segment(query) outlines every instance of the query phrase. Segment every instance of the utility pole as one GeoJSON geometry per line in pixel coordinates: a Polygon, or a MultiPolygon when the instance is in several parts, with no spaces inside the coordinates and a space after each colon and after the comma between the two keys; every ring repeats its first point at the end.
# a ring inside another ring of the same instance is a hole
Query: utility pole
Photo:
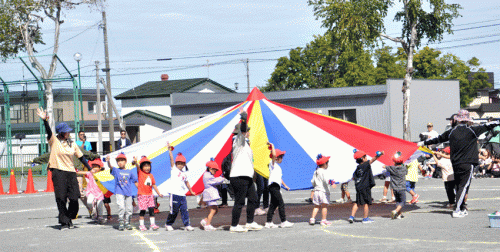
{"type": "Polygon", "coordinates": [[[97,103],[96,108],[97,106],[98,124],[98,135],[97,152],[102,154],[103,150],[102,139],[102,120],[101,105],[100,88],[99,69],[99,61],[95,61],[96,69],[96,83],[97,91],[96,89],[97,97],[97,103]]]}
{"type": "Polygon", "coordinates": [[[247,57],[246,61],[246,65],[247,77],[247,93],[250,93],[250,89],[249,74],[249,60],[247,57]]]}
{"type": "MultiPolygon", "coordinates": [[[[104,45],[105,53],[105,66],[106,68],[102,70],[107,73],[106,74],[106,79],[107,89],[111,92],[110,73],[109,56],[108,48],[107,31],[106,15],[105,11],[102,12],[103,24],[104,45]]],[[[113,107],[112,106],[112,97],[110,92],[108,99],[108,117],[109,133],[109,137],[110,151],[111,153],[114,149],[115,151],[114,132],[114,127],[113,110],[109,108],[113,107]]]]}

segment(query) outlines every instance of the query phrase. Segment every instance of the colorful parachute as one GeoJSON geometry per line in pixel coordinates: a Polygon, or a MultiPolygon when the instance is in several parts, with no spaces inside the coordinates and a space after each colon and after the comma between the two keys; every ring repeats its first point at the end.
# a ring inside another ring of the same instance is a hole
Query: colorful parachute
{"type": "MultiPolygon", "coordinates": [[[[202,178],[206,163],[212,156],[219,165],[232,149],[232,133],[239,120],[238,108],[242,107],[248,114],[248,124],[251,128],[249,140],[254,156],[254,167],[256,172],[267,177],[270,152],[266,143],[271,141],[277,149],[285,150],[286,154],[281,165],[283,172],[283,180],[293,190],[297,190],[311,188],[311,179],[316,167],[315,160],[318,154],[331,157],[328,170],[331,178],[337,182],[345,182],[350,180],[357,165],[353,157],[353,149],[364,150],[369,157],[374,156],[376,151],[384,151],[385,155],[372,164],[373,174],[381,174],[383,165],[392,165],[391,157],[400,150],[404,159],[408,159],[418,148],[416,144],[371,130],[349,122],[291,107],[268,100],[258,89],[254,89],[245,101],[233,107],[220,111],[164,133],[156,138],[130,146],[122,150],[128,158],[127,169],[135,169],[130,163],[133,156],[139,157],[145,154],[152,162],[152,173],[162,194],[167,194],[170,190],[170,158],[165,144],[168,140],[175,148],[173,152],[174,158],[179,151],[187,158],[188,180],[196,193],[202,192],[204,188],[202,178]]],[[[107,170],[99,173],[98,178],[102,185],[110,191],[114,191],[113,178],[107,170]]],[[[114,159],[118,153],[111,153],[112,165],[116,166],[114,159]]]]}

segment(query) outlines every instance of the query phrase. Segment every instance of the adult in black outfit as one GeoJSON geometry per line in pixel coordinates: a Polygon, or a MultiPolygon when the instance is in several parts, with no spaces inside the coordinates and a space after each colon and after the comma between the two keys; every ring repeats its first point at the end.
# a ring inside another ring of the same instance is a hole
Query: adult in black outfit
{"type": "Polygon", "coordinates": [[[457,218],[466,217],[468,213],[465,207],[465,198],[470,186],[474,166],[478,165],[478,149],[477,138],[483,133],[500,125],[500,122],[490,122],[476,126],[470,126],[472,120],[467,110],[460,110],[455,117],[457,125],[446,131],[437,137],[420,142],[417,144],[420,146],[440,143],[449,141],[451,151],[450,156],[453,167],[455,181],[456,195],[456,208],[451,217],[457,218]]]}

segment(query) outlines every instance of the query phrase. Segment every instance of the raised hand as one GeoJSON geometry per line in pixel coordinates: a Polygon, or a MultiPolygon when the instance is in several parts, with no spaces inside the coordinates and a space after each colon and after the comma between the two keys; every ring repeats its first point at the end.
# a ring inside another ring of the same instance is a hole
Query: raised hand
{"type": "Polygon", "coordinates": [[[49,117],[48,116],[46,112],[43,108],[38,108],[37,111],[37,115],[43,120],[48,120],[49,117]]]}
{"type": "Polygon", "coordinates": [[[240,105],[238,114],[242,114],[244,111],[243,106],[241,106],[240,105]]]}

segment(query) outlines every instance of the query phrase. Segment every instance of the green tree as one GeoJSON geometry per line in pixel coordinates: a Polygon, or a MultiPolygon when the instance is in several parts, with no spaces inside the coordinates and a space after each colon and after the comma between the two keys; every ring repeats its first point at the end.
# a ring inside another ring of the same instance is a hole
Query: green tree
{"type": "Polygon", "coordinates": [[[307,44],[305,48],[298,48],[291,50],[288,57],[279,58],[275,68],[267,84],[261,89],[264,91],[289,90],[317,88],[338,87],[364,85],[372,85],[376,84],[375,79],[373,62],[369,51],[361,50],[354,50],[351,48],[338,49],[332,45],[332,36],[327,32],[324,36],[315,36],[314,40],[307,44]]]}
{"type": "Polygon", "coordinates": [[[386,46],[375,50],[374,55],[375,60],[377,64],[375,70],[375,84],[385,84],[388,78],[403,78],[405,74],[405,55],[401,47],[397,49],[399,50],[395,53],[392,52],[392,47],[386,46]]]}
{"type": "Polygon", "coordinates": [[[403,139],[410,140],[409,107],[410,102],[409,91],[413,73],[413,58],[415,49],[420,46],[422,39],[426,39],[430,42],[441,40],[444,33],[451,33],[452,20],[459,16],[458,11],[461,7],[457,4],[446,4],[444,0],[428,0],[430,11],[424,11],[424,0],[401,0],[403,7],[394,17],[395,21],[402,22],[403,26],[400,37],[395,38],[385,34],[384,18],[387,16],[388,10],[394,4],[394,0],[353,0],[349,1],[341,0],[308,0],[309,5],[313,6],[314,12],[317,18],[322,20],[322,25],[338,39],[340,44],[346,46],[351,45],[355,48],[372,47],[376,44],[379,37],[383,37],[401,45],[407,56],[406,72],[403,84],[403,139]]]}

